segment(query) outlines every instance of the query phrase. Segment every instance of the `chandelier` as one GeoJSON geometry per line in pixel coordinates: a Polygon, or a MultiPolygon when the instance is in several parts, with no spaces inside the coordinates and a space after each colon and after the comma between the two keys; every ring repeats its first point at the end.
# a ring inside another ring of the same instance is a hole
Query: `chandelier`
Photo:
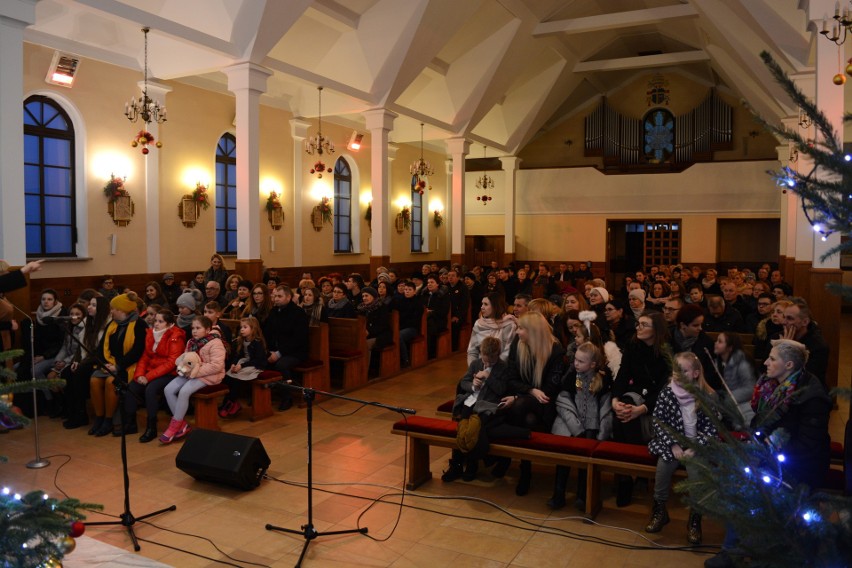
{"type": "Polygon", "coordinates": [[[317,159],[310,171],[311,174],[317,173],[318,178],[322,179],[322,172],[332,173],[332,169],[325,164],[322,160],[322,154],[333,154],[335,150],[333,142],[322,134],[321,94],[324,87],[318,85],[318,131],[316,137],[310,137],[305,140],[305,150],[308,155],[316,155],[317,159]]]}
{"type": "Polygon", "coordinates": [[[845,6],[841,12],[839,1],[835,5],[835,13],[833,19],[836,21],[831,24],[831,29],[829,29],[828,20],[824,18],[821,31],[819,33],[831,41],[838,45],[842,45],[846,40],[852,26],[852,15],[848,6],[845,6]]]}
{"type": "MultiPolygon", "coordinates": [[[[410,172],[412,176],[412,184],[421,195],[423,194],[423,189],[427,187],[426,181],[422,178],[428,177],[434,174],[434,171],[430,163],[424,160],[423,155],[423,132],[424,124],[421,122],[420,158],[410,165],[410,172]]],[[[431,185],[429,185],[427,189],[431,190],[431,185]]]]}
{"type": "MultiPolygon", "coordinates": [[[[487,171],[487,161],[486,163],[486,168],[481,177],[478,177],[475,184],[477,189],[483,191],[482,195],[477,195],[476,199],[486,205],[488,201],[492,201],[493,197],[488,195],[488,192],[494,189],[494,181],[492,177],[488,176],[487,171]]],[[[483,152],[484,150],[483,158],[487,159],[487,146],[483,146],[483,152]]]]}
{"type": "Polygon", "coordinates": [[[125,104],[125,115],[133,124],[141,118],[146,125],[152,122],[160,124],[167,120],[166,112],[166,108],[159,103],[148,96],[148,39],[149,27],[145,27],[141,29],[144,34],[144,78],[142,95],[137,98],[132,98],[129,102],[125,104]]]}

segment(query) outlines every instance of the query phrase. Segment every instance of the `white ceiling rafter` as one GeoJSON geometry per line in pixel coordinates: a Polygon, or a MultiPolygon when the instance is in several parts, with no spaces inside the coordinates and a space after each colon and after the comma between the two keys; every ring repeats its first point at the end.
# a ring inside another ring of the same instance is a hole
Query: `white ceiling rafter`
{"type": "Polygon", "coordinates": [[[533,36],[542,36],[556,34],[578,34],[622,29],[653,24],[661,24],[673,20],[698,17],[697,13],[691,5],[677,5],[615,13],[611,13],[549,22],[542,22],[538,24],[533,32],[533,36]]]}
{"type": "Polygon", "coordinates": [[[642,56],[578,62],[573,68],[573,72],[580,73],[603,71],[614,71],[632,69],[639,69],[659,67],[709,61],[709,56],[704,50],[695,50],[675,53],[667,53],[642,56]]]}

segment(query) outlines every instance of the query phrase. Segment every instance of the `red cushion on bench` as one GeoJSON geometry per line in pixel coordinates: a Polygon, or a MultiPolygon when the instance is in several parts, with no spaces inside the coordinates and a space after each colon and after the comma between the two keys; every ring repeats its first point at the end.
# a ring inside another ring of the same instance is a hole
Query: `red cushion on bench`
{"type": "Polygon", "coordinates": [[[527,440],[514,439],[508,440],[494,440],[494,443],[504,443],[519,447],[547,451],[584,456],[591,456],[594,450],[599,443],[597,440],[567,436],[556,435],[547,433],[533,432],[531,439],[527,440]]]}
{"type": "Polygon", "coordinates": [[[406,430],[411,432],[415,432],[455,438],[457,429],[454,421],[443,419],[412,416],[407,418],[407,421],[403,419],[396,422],[393,427],[395,429],[406,430]]]}
{"type": "Polygon", "coordinates": [[[443,403],[436,408],[437,413],[438,412],[451,413],[454,405],[455,400],[450,400],[443,403]]]}
{"type": "Polygon", "coordinates": [[[591,454],[593,458],[606,459],[646,465],[656,465],[657,461],[657,457],[650,454],[646,445],[638,445],[607,441],[603,442],[599,442],[591,454]]]}

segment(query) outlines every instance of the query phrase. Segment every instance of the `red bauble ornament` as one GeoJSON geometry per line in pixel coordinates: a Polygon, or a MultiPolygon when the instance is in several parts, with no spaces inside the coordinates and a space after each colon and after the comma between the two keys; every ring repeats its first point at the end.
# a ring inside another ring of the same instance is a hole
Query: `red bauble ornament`
{"type": "Polygon", "coordinates": [[[149,149],[146,147],[145,146],[142,150],[142,154],[145,155],[147,155],[149,153],[149,149]]]}
{"type": "Polygon", "coordinates": [[[71,523],[69,534],[72,538],[77,538],[81,536],[85,533],[85,524],[80,521],[75,521],[71,523]]]}
{"type": "Polygon", "coordinates": [[[312,168],[310,171],[311,174],[314,174],[315,173],[315,169],[312,168]]]}

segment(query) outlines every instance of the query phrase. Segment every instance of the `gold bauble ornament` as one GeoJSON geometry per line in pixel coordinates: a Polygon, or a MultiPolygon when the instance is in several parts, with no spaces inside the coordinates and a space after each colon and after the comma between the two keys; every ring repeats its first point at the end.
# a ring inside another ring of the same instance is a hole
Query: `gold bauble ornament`
{"type": "Polygon", "coordinates": [[[55,557],[51,557],[46,561],[40,565],[40,568],[62,568],[63,565],[59,559],[55,557]]]}
{"type": "Polygon", "coordinates": [[[845,84],[846,80],[846,76],[841,73],[837,73],[833,78],[833,83],[838,86],[841,86],[845,84]]]}
{"type": "Polygon", "coordinates": [[[64,536],[60,541],[60,546],[62,550],[65,555],[72,553],[76,547],[76,542],[74,538],[70,536],[64,536]]]}
{"type": "Polygon", "coordinates": [[[137,148],[138,144],[137,140],[134,139],[131,143],[131,146],[135,148],[136,146],[137,148]]]}
{"type": "Polygon", "coordinates": [[[845,68],[845,70],[846,74],[852,76],[852,62],[849,62],[845,68]]]}
{"type": "Polygon", "coordinates": [[[162,148],[162,143],[163,142],[157,141],[155,145],[156,145],[157,148],[162,148]]]}

